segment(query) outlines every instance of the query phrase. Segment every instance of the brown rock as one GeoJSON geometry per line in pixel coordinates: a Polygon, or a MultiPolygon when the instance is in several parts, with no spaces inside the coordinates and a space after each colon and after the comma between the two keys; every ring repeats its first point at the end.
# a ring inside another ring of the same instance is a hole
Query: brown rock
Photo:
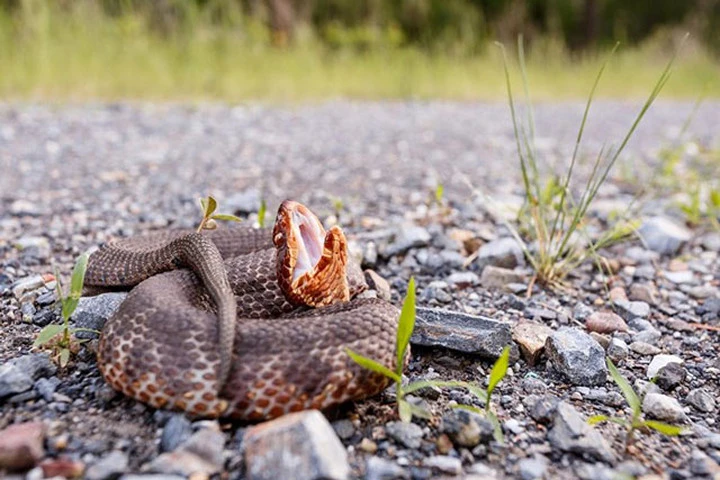
{"type": "Polygon", "coordinates": [[[67,478],[76,478],[81,476],[85,470],[85,466],[83,462],[62,457],[55,459],[46,459],[39,465],[42,469],[44,478],[62,477],[67,478]]]}
{"type": "Polygon", "coordinates": [[[615,287],[610,290],[609,295],[609,299],[613,302],[620,301],[618,300],[626,301],[629,299],[628,298],[623,287],[615,287]]]}
{"type": "Polygon", "coordinates": [[[43,445],[45,434],[45,425],[41,422],[28,422],[24,423],[11,425],[0,432],[0,470],[20,471],[29,469],[35,466],[45,454],[43,445]]]}
{"type": "Polygon", "coordinates": [[[652,284],[633,284],[630,288],[630,299],[634,301],[643,301],[651,305],[657,305],[660,298],[660,294],[657,288],[652,284]]]}
{"type": "Polygon", "coordinates": [[[373,270],[368,269],[364,271],[365,280],[368,284],[369,288],[376,291],[378,298],[390,301],[391,293],[389,283],[382,277],[373,270]]]}
{"type": "Polygon", "coordinates": [[[516,325],[512,331],[512,338],[520,347],[521,352],[523,356],[530,365],[534,365],[541,355],[548,337],[553,333],[553,329],[540,323],[524,321],[516,325]]]}
{"type": "Polygon", "coordinates": [[[620,331],[624,332],[628,331],[628,327],[625,321],[618,315],[612,312],[606,311],[599,311],[591,314],[586,321],[586,327],[588,331],[600,333],[611,333],[616,331],[620,331]]]}

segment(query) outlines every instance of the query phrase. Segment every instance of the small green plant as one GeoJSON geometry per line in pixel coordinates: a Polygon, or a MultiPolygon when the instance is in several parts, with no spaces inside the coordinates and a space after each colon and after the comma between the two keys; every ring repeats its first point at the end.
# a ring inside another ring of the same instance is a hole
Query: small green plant
{"type": "Polygon", "coordinates": [[[266,200],[262,199],[260,205],[257,215],[258,219],[258,224],[259,228],[264,228],[265,226],[265,221],[267,210],[266,200]]]}
{"type": "Polygon", "coordinates": [[[720,186],[716,188],[711,185],[697,180],[688,186],[689,193],[687,201],[678,202],[678,207],[685,216],[685,220],[689,225],[694,226],[708,225],[716,229],[720,229],[720,186]]]}
{"type": "Polygon", "coordinates": [[[481,400],[484,404],[484,410],[470,405],[459,405],[456,407],[485,415],[492,424],[494,428],[494,437],[497,442],[503,443],[504,439],[501,425],[497,416],[491,408],[491,396],[496,387],[506,376],[509,364],[510,347],[506,346],[492,367],[489,378],[488,385],[486,389],[470,384],[462,385],[481,400]]]}
{"type": "Polygon", "coordinates": [[[205,198],[200,198],[200,205],[203,213],[203,217],[197,228],[197,232],[199,233],[204,230],[213,230],[217,228],[217,224],[216,221],[228,221],[239,222],[242,220],[238,217],[230,214],[216,214],[215,212],[217,208],[217,201],[212,195],[205,198]]]}
{"type": "Polygon", "coordinates": [[[683,428],[662,422],[651,420],[645,420],[642,415],[642,400],[637,394],[626,379],[622,375],[609,358],[606,361],[612,379],[617,384],[631,409],[631,415],[630,419],[615,417],[610,417],[606,415],[596,415],[588,418],[587,422],[592,425],[607,421],[615,423],[622,426],[626,429],[625,446],[626,453],[633,440],[635,430],[651,429],[668,436],[676,436],[683,432],[683,428]]]}
{"type": "Polygon", "coordinates": [[[434,191],[434,201],[437,206],[441,206],[443,205],[444,197],[444,187],[442,183],[438,182],[434,191]]]}
{"type": "Polygon", "coordinates": [[[343,200],[339,197],[332,196],[331,199],[332,206],[333,208],[334,214],[338,222],[340,221],[341,212],[342,212],[344,208],[344,204],[343,200]]]}
{"type": "Polygon", "coordinates": [[[668,80],[675,56],[670,59],[646,101],[618,147],[602,148],[595,157],[591,171],[579,199],[572,198],[571,183],[579,157],[579,150],[588,116],[598,84],[609,61],[617,50],[617,44],[598,71],[588,97],[568,168],[564,174],[558,177],[552,175],[545,180],[541,174],[537,155],[534,144],[535,132],[533,113],[530,99],[523,47],[522,37],[518,38],[518,56],[526,104],[526,119],[518,119],[511,83],[507,57],[503,45],[498,43],[502,53],[508,99],[524,187],[525,203],[518,215],[520,231],[527,234],[536,244],[531,252],[517,232],[513,232],[535,272],[531,287],[535,281],[550,287],[561,287],[567,274],[587,259],[595,256],[599,249],[625,237],[620,232],[632,233],[632,225],[613,229],[613,234],[589,243],[579,242],[578,237],[587,222],[588,209],[632,136],[648,110],[668,80]]]}
{"type": "Polygon", "coordinates": [[[52,357],[62,368],[68,364],[72,352],[76,353],[82,341],[75,338],[74,334],[79,331],[87,331],[95,333],[100,333],[92,329],[70,327],[69,320],[77,307],[82,293],[84,281],[89,255],[85,253],[78,258],[73,269],[69,294],[64,296],[58,270],[55,270],[57,296],[61,306],[61,316],[63,320],[63,324],[49,324],[40,331],[33,345],[35,347],[49,347],[53,352],[52,357]]]}

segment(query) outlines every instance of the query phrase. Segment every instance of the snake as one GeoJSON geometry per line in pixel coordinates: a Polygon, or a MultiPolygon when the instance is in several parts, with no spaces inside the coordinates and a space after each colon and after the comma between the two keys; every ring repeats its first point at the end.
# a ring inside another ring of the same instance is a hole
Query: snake
{"type": "Polygon", "coordinates": [[[203,231],[171,229],[109,241],[91,254],[86,269],[84,293],[90,295],[113,290],[130,290],[126,298],[102,328],[97,351],[98,367],[104,379],[113,389],[155,408],[178,410],[199,417],[260,421],[307,409],[325,410],[379,393],[389,385],[387,377],[359,365],[347,354],[349,349],[394,371],[396,367],[396,338],[399,310],[388,301],[362,293],[369,289],[360,266],[348,256],[347,239],[338,225],[326,230],[316,215],[302,203],[286,200],[281,203],[273,228],[256,228],[242,225],[203,231]]]}

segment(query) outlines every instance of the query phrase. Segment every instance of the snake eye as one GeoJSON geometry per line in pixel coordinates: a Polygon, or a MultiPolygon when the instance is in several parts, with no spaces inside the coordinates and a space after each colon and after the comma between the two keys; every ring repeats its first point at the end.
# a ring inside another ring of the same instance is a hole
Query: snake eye
{"type": "Polygon", "coordinates": [[[274,244],[277,245],[282,242],[284,238],[284,234],[282,232],[278,232],[274,235],[273,240],[274,244]]]}

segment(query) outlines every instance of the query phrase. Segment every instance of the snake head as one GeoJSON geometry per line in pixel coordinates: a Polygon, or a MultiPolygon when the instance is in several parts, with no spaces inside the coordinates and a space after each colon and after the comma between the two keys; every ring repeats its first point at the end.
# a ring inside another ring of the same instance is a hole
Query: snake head
{"type": "Polygon", "coordinates": [[[317,217],[305,206],[297,202],[286,200],[280,205],[273,232],[273,242],[278,251],[277,264],[277,274],[280,285],[285,295],[291,303],[316,307],[323,306],[342,301],[348,301],[350,297],[346,268],[348,260],[346,239],[341,229],[335,226],[326,231],[317,217]]]}

